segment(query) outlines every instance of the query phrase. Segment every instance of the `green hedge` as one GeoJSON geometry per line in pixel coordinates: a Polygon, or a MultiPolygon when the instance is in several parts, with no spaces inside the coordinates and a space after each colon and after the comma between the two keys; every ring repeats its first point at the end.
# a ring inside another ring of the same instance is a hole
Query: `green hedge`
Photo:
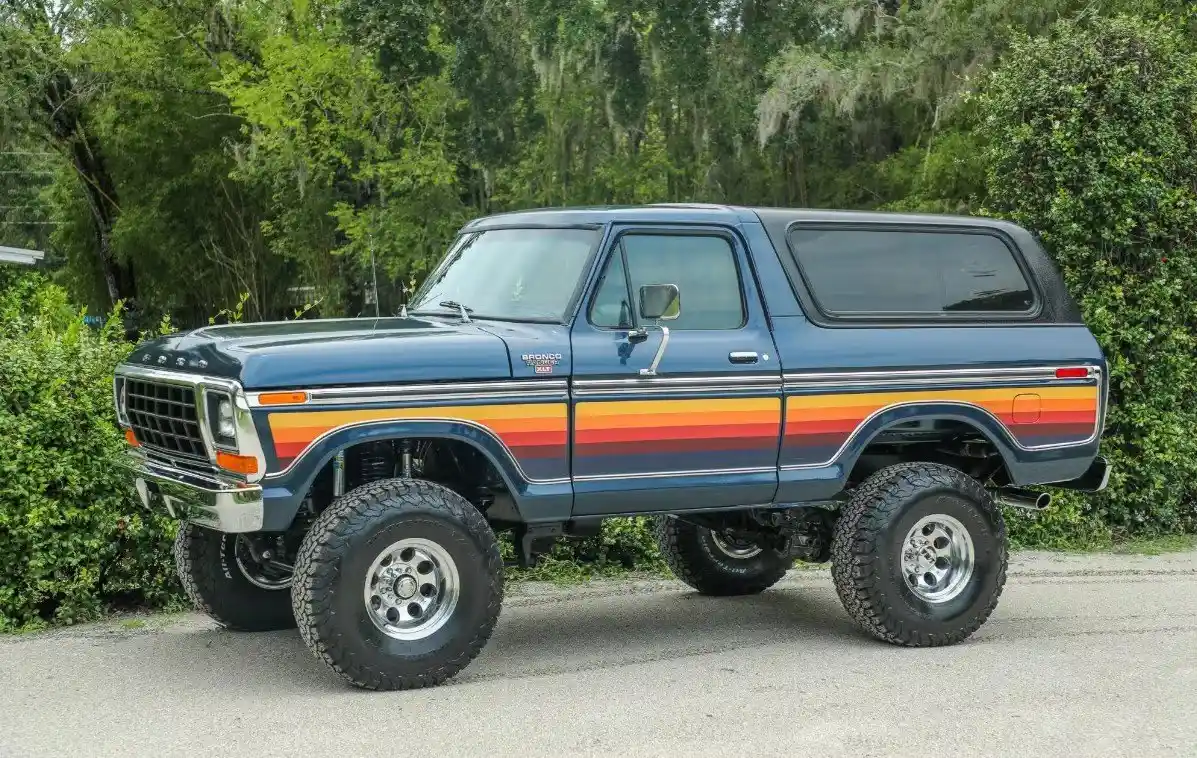
{"type": "Polygon", "coordinates": [[[178,596],[169,558],[171,530],[166,519],[150,519],[134,502],[129,476],[118,466],[124,442],[112,416],[112,368],[130,349],[118,335],[86,326],[69,304],[65,292],[37,276],[25,276],[0,292],[0,555],[5,556],[5,570],[0,576],[0,632],[42,621],[68,623],[90,618],[117,604],[162,607],[178,596]]]}
{"type": "Polygon", "coordinates": [[[1197,258],[1197,59],[1184,35],[1169,28],[1135,18],[1121,17],[1057,25],[1050,37],[1020,40],[987,83],[976,104],[983,118],[978,128],[986,140],[987,187],[991,208],[1041,234],[1111,363],[1111,405],[1103,448],[1114,464],[1110,490],[1081,506],[1076,496],[1064,501],[1078,527],[1100,526],[1118,533],[1151,535],[1197,528],[1197,258]]]}

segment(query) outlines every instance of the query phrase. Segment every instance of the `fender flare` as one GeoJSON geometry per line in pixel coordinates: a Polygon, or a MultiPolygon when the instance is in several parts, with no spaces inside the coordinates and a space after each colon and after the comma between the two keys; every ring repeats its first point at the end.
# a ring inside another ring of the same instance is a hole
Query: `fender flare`
{"type": "Polygon", "coordinates": [[[481,453],[496,469],[511,493],[516,509],[523,513],[523,502],[528,489],[540,485],[561,485],[560,481],[532,479],[525,473],[512,453],[494,432],[480,425],[460,419],[403,419],[362,422],[335,428],[317,438],[293,461],[283,470],[267,474],[261,483],[266,495],[276,502],[278,511],[269,518],[270,523],[290,523],[316,477],[338,452],[361,443],[407,437],[454,440],[470,445],[481,453]]]}
{"type": "Polygon", "coordinates": [[[1034,452],[1019,445],[1008,427],[990,411],[978,405],[959,401],[918,401],[907,404],[888,406],[876,412],[858,427],[832,462],[841,465],[845,472],[852,470],[864,450],[883,432],[897,423],[927,420],[949,420],[964,423],[975,429],[995,447],[1011,475],[1029,461],[1027,454],[1034,452]]]}

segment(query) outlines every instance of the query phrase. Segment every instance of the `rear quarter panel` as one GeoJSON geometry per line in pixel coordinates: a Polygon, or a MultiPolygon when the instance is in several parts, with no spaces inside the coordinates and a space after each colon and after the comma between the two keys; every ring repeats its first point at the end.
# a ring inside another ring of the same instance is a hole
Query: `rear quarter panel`
{"type": "MultiPolygon", "coordinates": [[[[907,420],[941,418],[967,422],[981,431],[1001,452],[1014,484],[1062,482],[1082,475],[1097,453],[1105,408],[1107,364],[1099,346],[1081,319],[1050,260],[1028,232],[1002,222],[1002,234],[1017,243],[1044,303],[1037,318],[1019,323],[850,323],[829,321],[813,311],[785,241],[785,228],[805,217],[799,212],[789,217],[764,214],[765,225],[745,225],[769,314],[785,381],[783,436],[779,456],[781,479],[779,502],[823,499],[838,492],[864,448],[882,429],[907,420]],[[1088,367],[1087,377],[1057,378],[1056,368],[1088,367]]],[[[866,214],[849,214],[853,225],[871,220],[866,214]]],[[[965,219],[960,224],[985,224],[985,219],[965,219]]],[[[813,214],[821,224],[835,216],[813,214]]]]}

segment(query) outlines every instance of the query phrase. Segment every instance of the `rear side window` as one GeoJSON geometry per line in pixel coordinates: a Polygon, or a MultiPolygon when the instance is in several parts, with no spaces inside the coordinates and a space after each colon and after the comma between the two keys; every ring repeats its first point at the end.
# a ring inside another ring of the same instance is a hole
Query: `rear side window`
{"type": "Polygon", "coordinates": [[[987,313],[1018,315],[1033,311],[1035,296],[1014,253],[1001,238],[990,234],[973,232],[794,228],[789,233],[789,243],[818,308],[830,316],[873,316],[948,317],[987,313]]]}

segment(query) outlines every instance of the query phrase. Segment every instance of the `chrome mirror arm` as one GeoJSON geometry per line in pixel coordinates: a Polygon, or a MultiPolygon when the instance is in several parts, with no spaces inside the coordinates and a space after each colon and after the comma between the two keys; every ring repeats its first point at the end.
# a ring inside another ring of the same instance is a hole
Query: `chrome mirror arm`
{"type": "Polygon", "coordinates": [[[653,328],[659,328],[662,333],[662,339],[660,344],[649,367],[640,369],[639,374],[642,376],[656,376],[658,367],[666,350],[670,336],[670,328],[658,325],[653,328]]]}

